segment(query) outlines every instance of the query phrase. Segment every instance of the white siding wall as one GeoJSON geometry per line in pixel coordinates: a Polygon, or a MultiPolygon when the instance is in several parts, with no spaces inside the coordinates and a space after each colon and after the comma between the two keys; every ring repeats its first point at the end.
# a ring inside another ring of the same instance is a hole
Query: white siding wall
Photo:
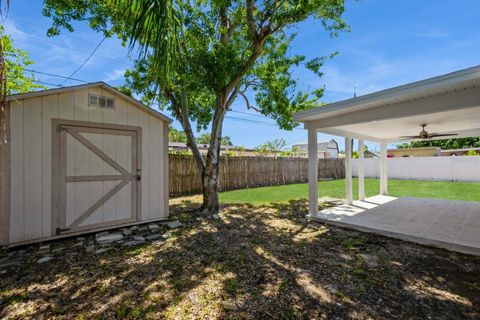
{"type": "MultiPolygon", "coordinates": [[[[388,178],[396,179],[417,180],[433,180],[456,181],[480,181],[480,156],[458,156],[456,157],[420,157],[398,158],[390,158],[387,160],[388,172],[388,178]]],[[[370,178],[379,178],[379,158],[372,159],[365,159],[365,177],[370,178]]],[[[353,175],[358,177],[358,160],[353,158],[353,175]]]]}
{"type": "Polygon", "coordinates": [[[120,97],[113,95],[110,91],[99,88],[90,88],[26,99],[11,103],[10,129],[11,149],[11,198],[10,243],[52,236],[52,132],[51,119],[55,118],[137,126],[142,127],[142,220],[166,217],[168,213],[165,209],[164,198],[165,187],[164,180],[164,128],[167,123],[149,114],[120,97]],[[111,109],[92,107],[88,106],[88,93],[107,96],[116,98],[116,109],[111,109]]]}

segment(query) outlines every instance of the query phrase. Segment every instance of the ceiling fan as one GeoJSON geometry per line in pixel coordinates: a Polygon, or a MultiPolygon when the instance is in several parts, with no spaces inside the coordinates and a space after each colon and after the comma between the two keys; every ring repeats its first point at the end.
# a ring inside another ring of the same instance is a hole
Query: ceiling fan
{"type": "Polygon", "coordinates": [[[428,124],[423,124],[421,125],[422,129],[417,136],[403,136],[399,138],[407,140],[412,139],[430,139],[440,137],[455,136],[459,134],[449,134],[433,133],[429,133],[429,132],[425,130],[425,128],[427,125],[428,124]]]}

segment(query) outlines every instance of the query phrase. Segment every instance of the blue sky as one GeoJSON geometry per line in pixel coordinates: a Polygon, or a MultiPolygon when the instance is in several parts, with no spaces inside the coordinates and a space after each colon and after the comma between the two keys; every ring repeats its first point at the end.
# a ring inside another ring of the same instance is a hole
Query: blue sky
{"type": "MultiPolygon", "coordinates": [[[[307,21],[294,28],[298,35],[293,45],[291,54],[304,54],[309,58],[326,55],[339,50],[339,55],[326,63],[323,69],[324,77],[319,78],[300,68],[294,71],[303,88],[316,88],[325,86],[326,92],[323,101],[332,102],[352,97],[354,90],[360,95],[473,66],[480,64],[480,0],[447,0],[441,1],[421,0],[363,0],[348,2],[347,11],[344,18],[351,26],[351,31],[331,39],[318,22],[307,21]]],[[[52,21],[41,15],[43,1],[13,1],[5,24],[6,32],[14,38],[15,45],[27,51],[36,63],[30,68],[43,72],[61,75],[70,75],[86,58],[101,40],[102,36],[92,31],[84,24],[78,25],[74,33],[63,32],[59,37],[46,38],[46,32],[52,21]]],[[[284,138],[289,145],[306,141],[306,131],[299,128],[289,131],[279,130],[271,120],[246,110],[243,101],[239,99],[232,108],[239,112],[231,112],[224,125],[224,135],[230,136],[235,144],[253,148],[269,139],[284,138]]],[[[131,66],[127,49],[116,39],[106,39],[93,56],[74,77],[87,81],[104,81],[112,85],[123,84],[123,72],[131,66]]],[[[62,79],[38,74],[36,79],[55,84],[62,84],[62,79]]],[[[336,139],[343,149],[343,138],[320,134],[318,140],[336,139]]],[[[64,85],[80,84],[74,81],[68,81],[64,85]]],[[[370,149],[378,149],[377,145],[371,144],[370,149]]],[[[179,123],[174,123],[175,127],[180,128],[179,123]]]]}

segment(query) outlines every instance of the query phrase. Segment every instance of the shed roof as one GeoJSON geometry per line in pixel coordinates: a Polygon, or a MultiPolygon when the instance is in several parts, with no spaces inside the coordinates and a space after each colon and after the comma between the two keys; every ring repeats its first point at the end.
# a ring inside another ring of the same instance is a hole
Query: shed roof
{"type": "Polygon", "coordinates": [[[126,100],[135,105],[141,109],[154,116],[166,122],[170,123],[174,120],[147,106],[141,102],[123,93],[117,89],[109,85],[102,81],[98,81],[100,82],[96,82],[72,86],[58,88],[52,89],[41,90],[32,92],[16,94],[8,96],[6,101],[12,101],[43,96],[71,91],[81,89],[85,89],[99,87],[109,91],[114,94],[121,97],[126,100]]]}

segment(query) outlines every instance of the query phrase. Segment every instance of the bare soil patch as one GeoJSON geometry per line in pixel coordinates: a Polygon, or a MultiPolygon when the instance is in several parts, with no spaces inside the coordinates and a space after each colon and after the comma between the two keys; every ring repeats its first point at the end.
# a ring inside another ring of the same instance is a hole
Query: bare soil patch
{"type": "Polygon", "coordinates": [[[115,246],[103,253],[85,252],[84,248],[71,248],[55,256],[53,260],[39,264],[32,248],[39,245],[24,248],[26,254],[20,265],[11,266],[0,278],[0,318],[25,319],[124,319],[198,319],[372,319],[480,319],[480,258],[305,221],[306,200],[293,201],[287,204],[256,207],[245,205],[224,205],[218,219],[204,217],[188,211],[198,205],[199,198],[191,197],[171,200],[172,220],[179,220],[183,226],[170,232],[164,241],[129,247],[115,246]]]}

